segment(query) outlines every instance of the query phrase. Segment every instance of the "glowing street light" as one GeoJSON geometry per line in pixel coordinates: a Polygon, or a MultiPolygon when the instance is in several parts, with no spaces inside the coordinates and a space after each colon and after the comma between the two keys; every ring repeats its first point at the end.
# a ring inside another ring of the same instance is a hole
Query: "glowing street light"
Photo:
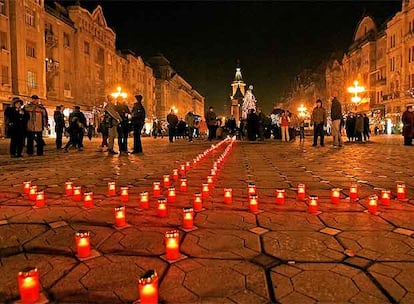
{"type": "Polygon", "coordinates": [[[127,97],[127,93],[126,92],[122,92],[122,89],[119,85],[116,89],[116,92],[111,93],[111,96],[115,98],[116,98],[120,97],[125,98],[127,97]]]}
{"type": "Polygon", "coordinates": [[[357,104],[361,102],[362,98],[357,95],[365,91],[365,87],[363,86],[359,86],[359,83],[356,79],[353,84],[353,86],[349,87],[348,88],[348,92],[354,94],[353,98],[352,96],[351,99],[352,103],[353,103],[357,104]]]}
{"type": "Polygon", "coordinates": [[[299,113],[298,115],[300,116],[298,117],[305,117],[307,109],[302,103],[298,109],[299,113]]]}
{"type": "Polygon", "coordinates": [[[172,106],[172,109],[176,115],[178,113],[178,109],[174,106],[172,106]]]}

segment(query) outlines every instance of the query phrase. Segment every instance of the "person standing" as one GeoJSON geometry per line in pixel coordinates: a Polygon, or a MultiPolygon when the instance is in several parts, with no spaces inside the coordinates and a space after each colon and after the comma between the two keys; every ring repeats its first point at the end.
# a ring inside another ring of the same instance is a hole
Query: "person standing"
{"type": "Polygon", "coordinates": [[[364,120],[362,114],[358,113],[356,118],[355,129],[355,133],[356,139],[358,142],[362,142],[362,136],[364,129],[364,120]]]}
{"type": "Polygon", "coordinates": [[[27,123],[29,119],[29,114],[22,107],[23,101],[16,97],[13,101],[13,106],[6,108],[5,112],[5,116],[7,123],[7,130],[10,137],[10,156],[13,158],[18,157],[22,157],[22,153],[25,133],[27,128],[27,123]]]}
{"type": "Polygon", "coordinates": [[[171,109],[170,113],[167,116],[168,127],[169,135],[169,142],[172,143],[174,139],[174,137],[176,133],[177,126],[179,121],[177,116],[175,113],[174,109],[171,109]]]}
{"type": "Polygon", "coordinates": [[[405,112],[402,115],[403,131],[404,141],[404,145],[411,146],[413,145],[412,142],[414,134],[414,116],[413,107],[412,105],[408,105],[405,112]]]}
{"type": "Polygon", "coordinates": [[[290,141],[289,132],[289,117],[288,115],[284,110],[280,115],[281,134],[282,141],[286,141],[288,142],[290,141]]]}
{"type": "Polygon", "coordinates": [[[363,128],[363,134],[364,140],[365,142],[369,140],[370,136],[370,124],[369,117],[365,114],[363,114],[363,119],[364,123],[363,128]]]}
{"type": "Polygon", "coordinates": [[[336,147],[342,147],[343,143],[341,133],[341,129],[342,109],[341,104],[338,99],[334,97],[331,102],[331,114],[332,126],[333,146],[336,147]]]}
{"type": "Polygon", "coordinates": [[[39,97],[36,95],[31,95],[31,102],[27,104],[24,108],[29,114],[29,118],[27,126],[27,142],[26,151],[29,156],[33,156],[34,152],[34,141],[36,141],[37,155],[39,156],[43,155],[44,151],[44,142],[42,133],[44,129],[48,128],[48,115],[46,110],[44,106],[39,103],[39,97]]]}
{"type": "Polygon", "coordinates": [[[105,112],[105,114],[108,120],[108,154],[110,155],[114,155],[119,153],[115,151],[114,150],[114,145],[117,134],[118,125],[119,125],[121,121],[121,117],[118,112],[117,112],[113,103],[113,97],[110,95],[107,96],[107,100],[108,101],[104,102],[103,108],[105,112]]]}
{"type": "Polygon", "coordinates": [[[191,142],[193,141],[193,137],[195,125],[195,117],[192,111],[190,111],[186,114],[185,119],[185,121],[188,127],[188,136],[189,142],[191,142]]]}
{"type": "Polygon", "coordinates": [[[57,106],[55,111],[54,112],[55,131],[56,135],[56,149],[61,149],[62,147],[62,142],[63,134],[65,126],[65,121],[63,111],[63,106],[61,105],[59,106],[57,106]]]}
{"type": "Polygon", "coordinates": [[[69,116],[69,130],[68,130],[70,137],[69,142],[65,145],[64,152],[68,152],[71,147],[73,146],[79,150],[77,151],[83,151],[83,145],[84,129],[86,126],[86,118],[82,112],[80,110],[80,106],[74,106],[74,110],[73,111],[69,116]]]}
{"type": "Polygon", "coordinates": [[[213,108],[214,107],[210,106],[208,111],[205,116],[206,124],[207,122],[208,132],[208,140],[210,141],[216,137],[217,122],[217,118],[213,108]]]}
{"type": "Polygon", "coordinates": [[[257,109],[257,128],[258,140],[260,141],[264,141],[265,135],[265,125],[266,117],[261,108],[259,106],[257,109]]]}
{"type": "Polygon", "coordinates": [[[104,113],[104,114],[100,116],[100,121],[97,130],[98,133],[101,133],[102,137],[102,141],[100,146],[98,148],[97,152],[105,152],[104,149],[104,147],[108,148],[108,144],[109,122],[109,115],[106,113],[104,113]]]}
{"type": "Polygon", "coordinates": [[[326,112],[324,108],[322,106],[322,101],[323,100],[319,99],[316,102],[316,106],[313,110],[311,118],[312,124],[313,122],[314,132],[313,147],[317,146],[318,135],[320,138],[320,144],[323,148],[324,144],[324,126],[326,126],[327,121],[326,112]]]}
{"type": "Polygon", "coordinates": [[[128,153],[128,145],[129,123],[129,116],[131,113],[126,103],[119,97],[115,99],[115,109],[118,113],[121,118],[121,120],[118,126],[117,133],[118,131],[118,144],[120,152],[121,155],[123,153],[126,154],[128,153]]]}
{"type": "Polygon", "coordinates": [[[134,134],[133,137],[134,135],[133,151],[131,151],[131,154],[136,154],[141,153],[143,152],[141,140],[141,135],[142,129],[145,123],[146,113],[142,103],[143,97],[142,95],[135,95],[136,101],[133,106],[132,111],[132,116],[131,121],[134,134]]]}

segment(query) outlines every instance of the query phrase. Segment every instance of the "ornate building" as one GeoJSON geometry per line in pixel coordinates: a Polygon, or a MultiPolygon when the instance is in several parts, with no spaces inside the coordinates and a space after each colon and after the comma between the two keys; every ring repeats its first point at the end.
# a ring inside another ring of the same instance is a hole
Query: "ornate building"
{"type": "Polygon", "coordinates": [[[234,80],[231,85],[232,89],[232,95],[230,96],[231,102],[230,111],[230,115],[234,116],[235,117],[237,123],[240,119],[241,117],[241,109],[245,92],[245,88],[246,84],[243,80],[240,66],[238,65],[236,69],[235,77],[234,80]]]}

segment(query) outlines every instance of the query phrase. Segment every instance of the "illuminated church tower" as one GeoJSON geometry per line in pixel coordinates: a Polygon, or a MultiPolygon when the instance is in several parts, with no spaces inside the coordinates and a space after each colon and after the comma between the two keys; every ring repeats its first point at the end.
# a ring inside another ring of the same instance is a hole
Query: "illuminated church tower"
{"type": "Polygon", "coordinates": [[[231,113],[235,118],[237,122],[238,122],[241,116],[241,106],[245,92],[245,87],[246,85],[243,80],[242,77],[241,69],[238,62],[236,69],[235,77],[234,80],[231,85],[232,89],[231,102],[231,107],[230,111],[231,113]]]}

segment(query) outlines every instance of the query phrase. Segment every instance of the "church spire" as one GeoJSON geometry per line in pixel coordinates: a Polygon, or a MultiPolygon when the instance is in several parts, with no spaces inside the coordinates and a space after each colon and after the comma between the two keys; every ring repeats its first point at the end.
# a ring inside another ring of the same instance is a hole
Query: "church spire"
{"type": "Polygon", "coordinates": [[[235,96],[236,94],[237,89],[241,92],[236,95],[240,95],[244,96],[245,88],[246,84],[244,83],[241,71],[240,65],[240,61],[238,60],[237,59],[236,71],[234,80],[231,85],[232,87],[232,95],[230,96],[235,96]]]}
{"type": "Polygon", "coordinates": [[[240,64],[240,60],[238,59],[237,60],[236,70],[235,77],[234,81],[237,82],[243,82],[241,71],[240,64]]]}

